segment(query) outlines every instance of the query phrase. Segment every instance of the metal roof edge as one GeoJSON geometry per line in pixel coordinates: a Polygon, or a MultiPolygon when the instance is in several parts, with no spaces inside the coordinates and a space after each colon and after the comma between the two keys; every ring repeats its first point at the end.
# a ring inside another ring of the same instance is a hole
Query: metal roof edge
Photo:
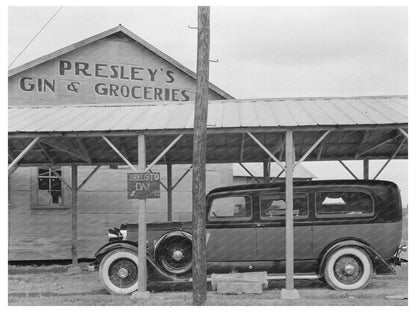
{"type": "MultiPolygon", "coordinates": [[[[107,30],[60,49],[49,54],[45,55],[21,65],[17,67],[13,68],[8,71],[8,77],[11,77],[26,70],[39,65],[53,59],[73,51],[77,49],[92,43],[119,32],[124,34],[140,44],[150,51],[154,53],[192,78],[196,79],[196,73],[186,67],[179,62],[172,58],[155,47],[120,24],[116,27],[107,30]]],[[[232,96],[210,82],[209,87],[210,89],[226,99],[235,99],[232,96]]]]}

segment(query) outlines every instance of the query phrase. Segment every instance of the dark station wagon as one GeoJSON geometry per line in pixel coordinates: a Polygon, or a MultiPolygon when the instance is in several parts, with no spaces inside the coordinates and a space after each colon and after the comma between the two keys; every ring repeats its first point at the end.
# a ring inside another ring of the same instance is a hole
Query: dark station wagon
{"type": "MultiPolygon", "coordinates": [[[[395,274],[391,264],[398,264],[402,229],[402,211],[400,193],[396,184],[386,181],[362,180],[327,180],[329,181],[294,182],[294,265],[295,279],[324,279],[333,289],[352,290],[364,288],[375,274],[395,274]]],[[[285,185],[280,183],[226,186],[213,190],[207,196],[207,217],[206,221],[207,241],[207,274],[237,272],[267,271],[269,279],[285,279],[285,185]]],[[[148,278],[158,281],[190,281],[192,265],[192,243],[191,222],[168,222],[147,224],[147,256],[148,278]]],[[[137,224],[123,224],[120,229],[109,230],[110,242],[98,250],[95,255],[100,269],[100,278],[107,290],[116,294],[132,293],[137,287],[137,224]]]]}

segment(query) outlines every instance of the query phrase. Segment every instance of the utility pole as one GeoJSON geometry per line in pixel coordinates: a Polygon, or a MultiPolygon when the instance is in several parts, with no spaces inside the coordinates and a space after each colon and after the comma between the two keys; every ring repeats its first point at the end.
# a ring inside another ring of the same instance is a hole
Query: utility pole
{"type": "Polygon", "coordinates": [[[207,126],[208,98],[209,62],[210,34],[209,22],[210,18],[210,8],[206,6],[198,7],[198,33],[197,56],[197,71],[194,119],[193,167],[193,178],[192,195],[193,199],[192,222],[192,242],[193,246],[192,251],[193,291],[193,305],[204,305],[207,297],[206,254],[206,193],[206,146],[207,136],[206,132],[207,126]]]}

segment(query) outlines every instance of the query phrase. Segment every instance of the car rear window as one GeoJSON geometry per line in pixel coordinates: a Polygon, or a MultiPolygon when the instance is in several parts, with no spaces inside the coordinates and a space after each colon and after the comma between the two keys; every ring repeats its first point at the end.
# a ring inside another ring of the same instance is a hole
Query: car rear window
{"type": "Polygon", "coordinates": [[[209,221],[234,221],[251,220],[252,214],[252,200],[250,196],[246,195],[234,195],[236,196],[219,197],[212,199],[211,206],[209,216],[209,221]]]}
{"type": "MultiPolygon", "coordinates": [[[[260,218],[264,220],[276,220],[285,219],[286,209],[286,204],[285,193],[281,192],[282,193],[276,193],[262,194],[260,198],[260,218]]],[[[293,214],[295,219],[300,219],[308,217],[308,198],[307,193],[301,193],[295,192],[293,195],[293,214]]]]}
{"type": "Polygon", "coordinates": [[[373,198],[367,193],[355,191],[343,191],[339,192],[335,191],[330,191],[326,192],[315,192],[316,210],[316,215],[322,217],[365,217],[374,215],[374,209],[373,198]]]}

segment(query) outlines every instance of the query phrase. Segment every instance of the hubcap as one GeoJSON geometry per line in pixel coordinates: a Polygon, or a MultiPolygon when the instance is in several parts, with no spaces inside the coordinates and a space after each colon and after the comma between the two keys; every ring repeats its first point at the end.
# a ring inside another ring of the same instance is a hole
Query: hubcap
{"type": "Polygon", "coordinates": [[[128,270],[125,268],[120,268],[118,272],[118,276],[123,279],[127,277],[128,275],[128,270]]]}
{"type": "Polygon", "coordinates": [[[353,265],[349,264],[347,264],[346,266],[345,264],[344,271],[347,275],[352,275],[354,273],[355,269],[355,267],[353,265]]]}
{"type": "Polygon", "coordinates": [[[175,250],[172,255],[172,257],[175,261],[179,261],[183,259],[184,256],[182,251],[180,250],[175,250]]]}
{"type": "Polygon", "coordinates": [[[360,259],[353,255],[348,255],[340,257],[335,263],[334,266],[334,274],[337,280],[344,284],[348,284],[348,285],[357,283],[362,277],[364,273],[363,265],[360,259]]]}
{"type": "Polygon", "coordinates": [[[137,267],[136,263],[130,259],[126,258],[120,258],[113,261],[110,265],[108,271],[108,275],[112,283],[116,286],[122,288],[127,288],[133,286],[137,281],[138,276],[137,267]]]}

